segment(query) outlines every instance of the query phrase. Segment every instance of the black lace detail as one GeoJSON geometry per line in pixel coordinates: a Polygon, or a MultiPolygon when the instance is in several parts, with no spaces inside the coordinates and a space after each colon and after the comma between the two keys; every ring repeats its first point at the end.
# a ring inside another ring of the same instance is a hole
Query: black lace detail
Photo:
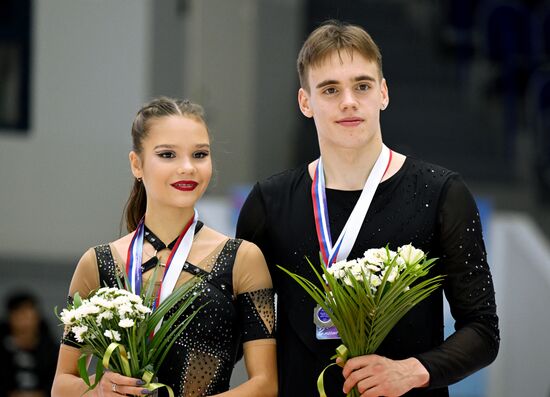
{"type": "MultiPolygon", "coordinates": [[[[193,310],[205,305],[190,324],[175,342],[158,373],[158,380],[172,387],[176,396],[196,397],[217,394],[228,390],[232,370],[235,363],[242,353],[242,342],[259,338],[272,338],[274,323],[273,295],[272,290],[262,290],[240,295],[238,299],[233,299],[233,269],[237,251],[243,241],[239,239],[229,239],[217,255],[212,256],[202,263],[200,268],[190,263],[184,265],[183,271],[193,274],[200,274],[203,279],[199,286],[199,295],[189,310],[193,310]],[[245,323],[243,315],[238,313],[248,313],[249,317],[245,323]]],[[[116,287],[117,266],[109,245],[101,245],[94,248],[98,265],[100,286],[116,287]]],[[[175,327],[185,319],[186,313],[176,322],[175,327]]],[[[161,389],[158,396],[166,396],[165,392],[161,389]]],[[[166,315],[172,315],[175,309],[166,315]]]]}

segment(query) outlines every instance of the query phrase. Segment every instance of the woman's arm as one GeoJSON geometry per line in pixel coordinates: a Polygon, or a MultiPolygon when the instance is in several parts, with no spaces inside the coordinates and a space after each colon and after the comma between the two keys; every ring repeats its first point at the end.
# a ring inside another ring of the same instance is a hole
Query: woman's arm
{"type": "Polygon", "coordinates": [[[238,250],[233,271],[233,283],[243,336],[243,348],[246,367],[249,379],[245,382],[232,390],[219,394],[220,397],[242,396],[261,397],[277,396],[278,389],[276,353],[276,343],[274,338],[275,324],[275,316],[274,299],[271,278],[263,254],[257,246],[244,240],[238,250]]]}
{"type": "MultiPolygon", "coordinates": [[[[68,397],[81,396],[88,388],[84,381],[80,378],[77,363],[81,353],[80,349],[69,344],[75,342],[70,335],[64,335],[64,343],[60,345],[56,370],[51,392],[52,397],[68,397]]],[[[82,297],[86,297],[99,286],[99,277],[94,249],[89,249],[81,258],[74,272],[69,290],[69,296],[73,297],[77,291],[82,297]]],[[[136,379],[127,377],[111,372],[106,372],[97,386],[85,396],[98,397],[118,396],[128,394],[144,395],[143,388],[138,386],[144,384],[136,379]]],[[[94,382],[95,376],[91,376],[91,382],[94,382]]]]}
{"type": "Polygon", "coordinates": [[[276,360],[276,345],[271,340],[256,340],[245,343],[243,347],[244,351],[244,357],[249,380],[233,389],[215,396],[219,397],[236,397],[240,396],[255,397],[276,397],[278,393],[277,368],[276,360]]]}

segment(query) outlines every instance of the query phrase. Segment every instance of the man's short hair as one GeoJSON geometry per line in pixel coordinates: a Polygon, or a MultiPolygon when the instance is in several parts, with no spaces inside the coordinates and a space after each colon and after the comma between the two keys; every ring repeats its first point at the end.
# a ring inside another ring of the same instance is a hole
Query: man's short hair
{"type": "Polygon", "coordinates": [[[379,77],[382,78],[382,57],[379,48],[370,35],[361,27],[334,20],[330,20],[325,22],[313,31],[308,37],[304,43],[299,53],[297,61],[297,66],[301,87],[309,91],[308,80],[308,72],[310,68],[319,65],[336,50],[339,54],[344,50],[348,52],[352,57],[354,52],[356,52],[377,65],[379,72],[379,77]]]}

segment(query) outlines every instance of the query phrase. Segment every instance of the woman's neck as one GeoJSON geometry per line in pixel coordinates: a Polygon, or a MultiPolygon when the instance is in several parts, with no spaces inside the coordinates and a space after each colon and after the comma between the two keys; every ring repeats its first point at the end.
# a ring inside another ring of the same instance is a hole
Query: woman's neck
{"type": "Polygon", "coordinates": [[[185,226],[194,215],[194,207],[186,208],[168,209],[152,208],[148,206],[145,215],[145,223],[150,230],[164,243],[167,245],[179,236],[185,226]]]}
{"type": "Polygon", "coordinates": [[[325,187],[340,190],[362,190],[379,156],[382,149],[382,140],[371,143],[364,147],[356,149],[339,148],[329,147],[325,148],[321,147],[321,153],[323,161],[323,169],[325,177],[325,187]]]}

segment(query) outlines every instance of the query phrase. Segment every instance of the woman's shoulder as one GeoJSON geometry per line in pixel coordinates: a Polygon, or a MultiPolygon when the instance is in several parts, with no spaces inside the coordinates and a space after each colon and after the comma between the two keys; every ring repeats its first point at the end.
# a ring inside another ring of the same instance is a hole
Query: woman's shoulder
{"type": "Polygon", "coordinates": [[[133,232],[125,235],[116,240],[100,245],[95,248],[100,247],[106,250],[110,250],[113,255],[121,258],[125,257],[125,253],[127,252],[131,242],[133,236],[133,232]]]}
{"type": "Polygon", "coordinates": [[[202,246],[211,246],[215,247],[231,239],[230,237],[208,226],[204,225],[197,234],[197,238],[195,239],[194,244],[199,244],[202,246]]]}
{"type": "Polygon", "coordinates": [[[89,270],[97,267],[98,262],[101,258],[106,256],[111,257],[117,262],[124,257],[123,253],[127,252],[127,250],[132,238],[132,232],[116,240],[95,245],[88,248],[81,256],[76,267],[89,270]]]}
{"type": "Polygon", "coordinates": [[[201,238],[196,240],[195,244],[199,245],[205,248],[209,247],[213,248],[223,246],[231,246],[236,252],[238,257],[252,257],[263,256],[258,246],[250,241],[231,237],[207,226],[203,226],[200,233],[202,234],[201,238]]]}

